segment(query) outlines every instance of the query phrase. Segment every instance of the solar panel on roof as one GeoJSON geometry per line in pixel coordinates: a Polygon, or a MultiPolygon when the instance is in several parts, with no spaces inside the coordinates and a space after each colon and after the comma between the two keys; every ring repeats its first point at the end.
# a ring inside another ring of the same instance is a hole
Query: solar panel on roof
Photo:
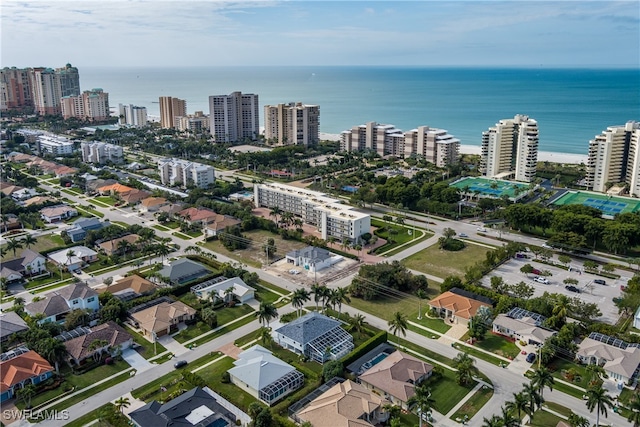
{"type": "Polygon", "coordinates": [[[592,332],[589,336],[589,338],[618,348],[625,349],[629,347],[629,344],[624,341],[620,339],[603,334],[596,332],[592,332]]]}

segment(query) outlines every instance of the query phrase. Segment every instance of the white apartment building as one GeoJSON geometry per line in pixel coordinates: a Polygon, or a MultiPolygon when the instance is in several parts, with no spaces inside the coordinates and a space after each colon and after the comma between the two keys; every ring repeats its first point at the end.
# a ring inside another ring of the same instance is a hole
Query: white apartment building
{"type": "Polygon", "coordinates": [[[611,184],[627,183],[630,196],[640,197],[640,122],[630,121],[623,125],[609,127],[589,142],[589,152],[586,171],[586,184],[589,189],[598,192],[606,192],[611,184]]]}
{"type": "Polygon", "coordinates": [[[299,217],[306,223],[316,226],[323,240],[333,237],[341,241],[347,240],[351,242],[357,242],[360,236],[370,231],[371,225],[370,215],[356,211],[350,206],[342,204],[339,200],[329,197],[323,193],[277,183],[254,184],[254,202],[257,207],[279,208],[283,211],[290,212],[299,217]]]}
{"type": "Polygon", "coordinates": [[[356,126],[349,130],[342,132],[340,142],[342,151],[374,151],[381,156],[390,155],[399,156],[403,156],[405,152],[404,141],[404,133],[393,125],[387,124],[381,124],[374,122],[369,122],[363,125],[356,126]]]}
{"type": "Polygon", "coordinates": [[[460,140],[449,134],[446,130],[434,128],[427,126],[422,126],[404,133],[404,156],[409,157],[415,155],[423,158],[439,167],[445,167],[450,164],[457,162],[459,154],[460,140]]]}
{"type": "Polygon", "coordinates": [[[46,153],[54,155],[68,155],[73,153],[74,145],[73,141],[61,136],[47,134],[43,135],[38,135],[37,142],[38,151],[41,155],[46,153]]]}
{"type": "Polygon", "coordinates": [[[118,107],[120,119],[120,124],[138,128],[147,126],[148,122],[147,110],[146,107],[135,106],[131,104],[126,105],[121,104],[120,103],[118,107]]]}
{"type": "Polygon", "coordinates": [[[513,177],[516,181],[531,182],[535,179],[537,164],[538,143],[539,139],[537,122],[525,115],[517,115],[512,119],[506,119],[502,120],[482,134],[482,142],[480,171],[485,176],[493,178],[504,178],[513,177]]]}
{"type": "Polygon", "coordinates": [[[215,182],[215,174],[213,166],[173,158],[171,159],[163,159],[159,161],[158,165],[161,181],[163,185],[168,185],[173,186],[180,185],[184,188],[191,185],[201,188],[206,188],[215,182]]]}
{"type": "Polygon", "coordinates": [[[83,162],[88,163],[103,164],[107,162],[122,163],[124,159],[123,150],[122,146],[101,142],[82,142],[81,145],[82,158],[83,162]]]}
{"type": "Polygon", "coordinates": [[[209,130],[210,122],[210,118],[201,111],[196,111],[194,115],[180,116],[175,119],[177,129],[181,131],[188,131],[196,133],[201,133],[209,130]]]}
{"type": "Polygon", "coordinates": [[[256,140],[259,134],[259,104],[258,95],[254,94],[244,94],[237,91],[227,95],[218,95],[209,97],[210,118],[210,132],[216,142],[236,142],[246,140],[244,139],[256,140]]]}
{"type": "Polygon", "coordinates": [[[264,108],[265,120],[265,139],[268,141],[274,141],[280,145],[301,145],[308,146],[317,144],[319,141],[319,122],[320,110],[318,105],[310,105],[292,102],[287,104],[267,105],[264,108]]]}

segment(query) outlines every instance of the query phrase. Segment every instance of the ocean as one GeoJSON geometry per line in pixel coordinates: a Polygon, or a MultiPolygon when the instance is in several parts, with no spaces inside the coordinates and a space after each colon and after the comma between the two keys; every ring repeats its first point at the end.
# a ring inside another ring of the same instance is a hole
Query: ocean
{"type": "MultiPolygon", "coordinates": [[[[258,94],[261,107],[270,104],[297,102],[320,105],[320,132],[334,134],[369,121],[393,125],[405,131],[424,125],[446,129],[464,144],[480,146],[482,132],[502,119],[524,114],[538,121],[540,136],[539,150],[560,153],[587,154],[589,140],[609,126],[623,124],[631,120],[640,121],[640,71],[636,69],[519,69],[384,67],[228,67],[140,68],[80,68],[80,83],[83,90],[99,87],[109,93],[111,108],[121,103],[145,106],[149,115],[159,115],[158,96],[172,96],[187,100],[188,114],[199,110],[209,114],[208,96],[226,94],[236,91],[258,94]]],[[[262,107],[259,114],[263,121],[262,107]]]]}

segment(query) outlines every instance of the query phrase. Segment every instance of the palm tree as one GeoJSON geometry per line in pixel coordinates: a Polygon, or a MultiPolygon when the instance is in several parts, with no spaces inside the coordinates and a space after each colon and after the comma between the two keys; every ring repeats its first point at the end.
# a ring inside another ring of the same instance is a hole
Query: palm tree
{"type": "Polygon", "coordinates": [[[508,404],[501,408],[502,414],[501,418],[503,427],[520,427],[521,423],[521,419],[515,417],[510,409],[508,404]]]}
{"type": "Polygon", "coordinates": [[[544,395],[543,397],[544,388],[547,387],[552,391],[555,383],[554,379],[552,375],[544,366],[535,370],[533,374],[530,378],[533,383],[538,389],[541,398],[544,402],[544,395]]]}
{"type": "Polygon", "coordinates": [[[128,251],[133,248],[132,244],[126,240],[122,240],[117,243],[117,248],[120,254],[121,252],[124,257],[128,251]]]}
{"type": "Polygon", "coordinates": [[[392,318],[388,323],[389,328],[392,333],[397,337],[397,333],[399,332],[406,337],[406,330],[408,329],[407,316],[399,311],[395,312],[392,318]]]}
{"type": "Polygon", "coordinates": [[[358,333],[359,336],[363,336],[362,335],[365,329],[365,323],[366,325],[365,317],[361,314],[356,314],[348,320],[349,325],[349,329],[351,332],[358,333]]]}
{"type": "Polygon", "coordinates": [[[224,294],[224,296],[225,302],[229,303],[230,302],[233,300],[233,294],[235,291],[235,286],[230,286],[229,288],[225,289],[224,294]]]}
{"type": "Polygon", "coordinates": [[[483,422],[482,427],[503,427],[503,423],[501,417],[497,415],[493,415],[491,418],[487,419],[488,418],[483,418],[483,422]]]}
{"type": "Polygon", "coordinates": [[[453,359],[453,367],[457,370],[456,377],[457,375],[457,380],[460,385],[464,385],[469,383],[473,380],[473,376],[478,369],[474,366],[475,360],[470,357],[467,353],[461,352],[453,359]]]}
{"type": "Polygon", "coordinates": [[[118,399],[114,401],[114,405],[115,405],[118,411],[123,412],[125,407],[126,408],[130,406],[130,402],[129,398],[123,396],[118,399]]]}
{"type": "Polygon", "coordinates": [[[94,339],[90,344],[88,348],[89,351],[94,351],[94,360],[97,362],[102,359],[102,352],[104,351],[101,349],[109,344],[109,342],[105,340],[94,339]]]}
{"type": "Polygon", "coordinates": [[[16,257],[16,253],[17,249],[21,249],[23,247],[21,241],[14,239],[16,238],[14,238],[8,239],[5,249],[7,251],[11,251],[13,252],[13,256],[16,257]]]}
{"type": "Polygon", "coordinates": [[[513,393],[514,401],[507,402],[506,406],[510,411],[516,410],[518,414],[518,419],[522,419],[522,411],[526,414],[530,414],[531,410],[528,397],[523,391],[519,393],[513,393]]]}
{"type": "Polygon", "coordinates": [[[607,406],[610,410],[613,406],[613,401],[611,397],[602,386],[603,385],[599,385],[595,387],[589,387],[586,392],[587,400],[586,404],[591,413],[596,408],[596,427],[599,427],[599,420],[601,412],[607,418],[607,406]]]}
{"type": "Polygon", "coordinates": [[[47,360],[51,363],[54,363],[56,372],[57,374],[59,371],[59,362],[64,360],[67,354],[66,346],[60,341],[54,338],[46,338],[39,343],[37,352],[47,360]]]}
{"type": "Polygon", "coordinates": [[[640,395],[637,391],[630,400],[628,407],[631,411],[627,419],[628,421],[633,423],[633,427],[640,427],[640,395]]]}
{"type": "Polygon", "coordinates": [[[271,216],[275,217],[275,221],[277,227],[279,223],[278,219],[278,215],[281,215],[283,211],[278,207],[277,206],[272,208],[269,214],[269,216],[271,216]]]}
{"type": "Polygon", "coordinates": [[[271,328],[266,327],[262,327],[259,332],[260,339],[264,347],[270,348],[272,343],[273,343],[273,337],[271,333],[271,328]]]}
{"type": "Polygon", "coordinates": [[[531,382],[527,384],[523,384],[523,392],[527,397],[529,401],[530,411],[530,416],[533,420],[533,415],[536,409],[540,407],[543,401],[540,395],[537,387],[531,382]]]}
{"type": "Polygon", "coordinates": [[[341,313],[341,309],[343,302],[348,304],[351,302],[348,289],[343,287],[344,288],[337,288],[333,290],[333,296],[336,303],[337,304],[339,313],[338,318],[340,318],[341,313]]]}
{"type": "Polygon", "coordinates": [[[74,250],[70,249],[66,252],[67,262],[67,268],[71,263],[71,258],[75,256],[76,256],[76,254],[74,250]]]}
{"type": "Polygon", "coordinates": [[[33,235],[28,234],[22,241],[22,243],[27,247],[25,248],[30,248],[30,246],[35,244],[36,242],[37,244],[37,239],[32,236],[33,235]]]}
{"type": "Polygon", "coordinates": [[[568,297],[564,295],[557,295],[552,312],[552,314],[562,320],[563,322],[566,317],[568,313],[568,309],[570,301],[568,297]]]}
{"type": "Polygon", "coordinates": [[[305,302],[310,300],[310,294],[306,289],[302,288],[298,288],[293,292],[291,300],[292,306],[297,309],[298,316],[300,316],[303,305],[304,307],[305,302]]]}
{"type": "Polygon", "coordinates": [[[567,421],[571,427],[590,427],[590,423],[588,419],[572,412],[571,412],[568,417],[567,421]]]}
{"type": "Polygon", "coordinates": [[[271,303],[267,303],[261,302],[258,311],[257,310],[256,315],[262,324],[268,327],[270,321],[278,316],[277,310],[275,306],[271,303]]]}
{"type": "Polygon", "coordinates": [[[325,297],[323,297],[326,287],[317,283],[314,283],[311,287],[311,293],[313,293],[314,297],[314,301],[316,304],[316,311],[318,311],[319,307],[319,302],[325,297]]]}
{"type": "Polygon", "coordinates": [[[24,401],[26,408],[31,408],[31,401],[32,397],[36,395],[36,386],[31,383],[25,385],[20,389],[16,390],[16,397],[24,401]]]}
{"type": "Polygon", "coordinates": [[[410,397],[407,401],[407,405],[410,410],[417,409],[419,420],[419,426],[422,427],[423,414],[430,414],[434,401],[431,397],[431,389],[424,383],[419,385],[414,388],[414,395],[410,397]]]}

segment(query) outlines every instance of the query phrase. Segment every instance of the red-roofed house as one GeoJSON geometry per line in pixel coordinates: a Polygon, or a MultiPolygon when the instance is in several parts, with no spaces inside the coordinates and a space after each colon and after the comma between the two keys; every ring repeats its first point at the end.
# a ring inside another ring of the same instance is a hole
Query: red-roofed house
{"type": "Polygon", "coordinates": [[[29,384],[38,384],[46,380],[52,376],[54,368],[46,360],[33,350],[29,350],[12,358],[0,362],[0,402],[3,402],[14,397],[17,390],[29,384]]]}
{"type": "Polygon", "coordinates": [[[450,322],[454,322],[468,325],[468,321],[480,311],[492,308],[490,304],[448,291],[429,301],[429,306],[437,312],[440,317],[447,318],[450,322]]]}
{"type": "Polygon", "coordinates": [[[209,209],[203,208],[198,208],[192,207],[183,210],[178,213],[179,216],[185,219],[186,222],[190,224],[199,223],[203,225],[203,226],[215,220],[218,215],[217,213],[209,209]]]}

